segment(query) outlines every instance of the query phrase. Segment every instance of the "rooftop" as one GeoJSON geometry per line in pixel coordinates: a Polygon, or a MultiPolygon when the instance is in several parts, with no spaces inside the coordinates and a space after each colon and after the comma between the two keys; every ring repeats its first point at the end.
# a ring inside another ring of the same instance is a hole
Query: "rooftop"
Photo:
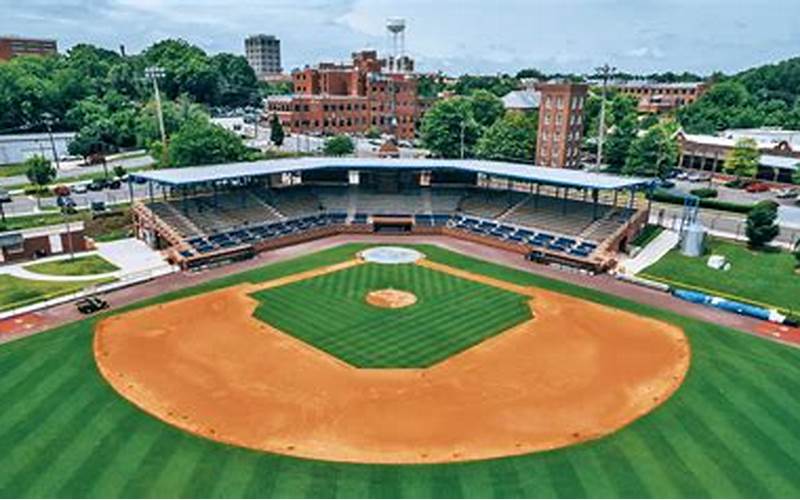
{"type": "Polygon", "coordinates": [[[529,89],[512,91],[502,97],[503,104],[506,109],[524,109],[529,110],[538,109],[540,105],[541,93],[537,91],[529,89]]]}
{"type": "Polygon", "coordinates": [[[272,160],[159,170],[131,173],[131,178],[176,186],[231,180],[246,177],[257,177],[288,172],[300,172],[308,170],[329,169],[345,169],[368,170],[390,169],[413,170],[458,170],[480,173],[492,176],[522,181],[567,187],[584,188],[594,188],[606,190],[644,187],[652,184],[652,179],[632,177],[626,177],[558,168],[540,167],[506,162],[474,160],[420,159],[308,157],[272,160]]]}

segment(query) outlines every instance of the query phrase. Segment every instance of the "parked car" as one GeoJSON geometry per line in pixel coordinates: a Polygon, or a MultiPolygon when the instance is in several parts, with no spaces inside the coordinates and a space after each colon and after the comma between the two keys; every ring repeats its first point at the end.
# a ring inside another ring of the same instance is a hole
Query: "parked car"
{"type": "Polygon", "coordinates": [[[88,184],[86,183],[80,183],[72,185],[71,189],[72,193],[79,194],[83,194],[87,193],[88,189],[88,184]]]}
{"type": "Polygon", "coordinates": [[[98,178],[91,181],[88,186],[87,185],[88,190],[95,191],[101,191],[107,187],[107,183],[105,179],[98,178]]]}
{"type": "Polygon", "coordinates": [[[758,193],[767,192],[770,190],[770,186],[768,184],[759,182],[752,182],[746,186],[745,190],[749,193],[758,193]]]}
{"type": "Polygon", "coordinates": [[[686,180],[689,178],[689,174],[686,172],[680,171],[682,172],[677,173],[675,177],[678,180],[686,180]]]}
{"type": "Polygon", "coordinates": [[[675,187],[676,183],[672,181],[667,179],[666,179],[659,181],[659,187],[666,189],[670,189],[675,187]]]}
{"type": "Polygon", "coordinates": [[[121,181],[118,179],[112,179],[114,180],[107,181],[107,188],[109,189],[116,190],[121,188],[121,181]]]}
{"type": "Polygon", "coordinates": [[[71,191],[69,187],[65,185],[59,185],[55,187],[54,187],[52,191],[53,195],[59,197],[66,197],[70,195],[71,191]]]}
{"type": "Polygon", "coordinates": [[[784,199],[789,199],[794,198],[800,196],[800,188],[782,188],[784,189],[779,189],[775,191],[777,198],[784,199]]]}
{"type": "Polygon", "coordinates": [[[78,311],[86,315],[94,313],[109,307],[108,302],[101,298],[97,296],[90,296],[83,299],[79,300],[76,304],[78,311]]]}

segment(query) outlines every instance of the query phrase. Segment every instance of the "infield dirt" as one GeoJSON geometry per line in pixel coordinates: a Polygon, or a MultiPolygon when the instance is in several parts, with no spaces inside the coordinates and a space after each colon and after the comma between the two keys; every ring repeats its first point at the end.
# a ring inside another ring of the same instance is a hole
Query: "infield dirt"
{"type": "Polygon", "coordinates": [[[255,285],[241,285],[104,319],[97,327],[94,346],[99,371],[118,392],[145,411],[184,430],[222,442],[265,451],[316,459],[368,463],[437,463],[511,456],[562,447],[610,434],[662,404],[681,384],[689,367],[690,351],[683,332],[672,325],[541,289],[521,286],[424,260],[419,265],[529,296],[533,318],[427,369],[358,369],[252,317],[257,304],[250,293],[359,265],[356,260],[255,285]]]}

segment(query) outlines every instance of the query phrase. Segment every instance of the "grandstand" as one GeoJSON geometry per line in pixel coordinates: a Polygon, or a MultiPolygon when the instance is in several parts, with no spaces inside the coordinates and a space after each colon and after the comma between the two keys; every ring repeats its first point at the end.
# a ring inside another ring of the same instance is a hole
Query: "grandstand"
{"type": "Polygon", "coordinates": [[[131,181],[155,183],[167,188],[163,200],[154,198],[133,204],[136,234],[155,248],[165,249],[172,260],[186,268],[245,258],[264,250],[339,233],[355,232],[362,233],[377,232],[445,234],[512,250],[539,261],[551,261],[599,271],[607,268],[645,224],[650,207],[639,193],[652,187],[649,180],[494,162],[466,160],[416,160],[334,159],[314,158],[173,169],[131,174],[131,181]]]}

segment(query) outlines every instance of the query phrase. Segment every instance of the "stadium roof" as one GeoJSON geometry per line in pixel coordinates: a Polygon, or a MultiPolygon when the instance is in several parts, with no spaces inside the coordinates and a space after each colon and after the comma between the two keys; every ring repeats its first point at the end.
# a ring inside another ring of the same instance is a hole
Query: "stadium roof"
{"type": "Polygon", "coordinates": [[[474,160],[420,159],[348,158],[324,157],[307,157],[212,165],[211,166],[176,168],[130,173],[131,178],[173,186],[177,186],[206,183],[284,173],[326,169],[344,169],[367,170],[392,169],[411,170],[459,170],[486,174],[492,176],[528,182],[567,187],[594,188],[606,190],[642,187],[652,184],[652,179],[633,177],[626,177],[559,168],[542,167],[506,162],[474,160]]]}

